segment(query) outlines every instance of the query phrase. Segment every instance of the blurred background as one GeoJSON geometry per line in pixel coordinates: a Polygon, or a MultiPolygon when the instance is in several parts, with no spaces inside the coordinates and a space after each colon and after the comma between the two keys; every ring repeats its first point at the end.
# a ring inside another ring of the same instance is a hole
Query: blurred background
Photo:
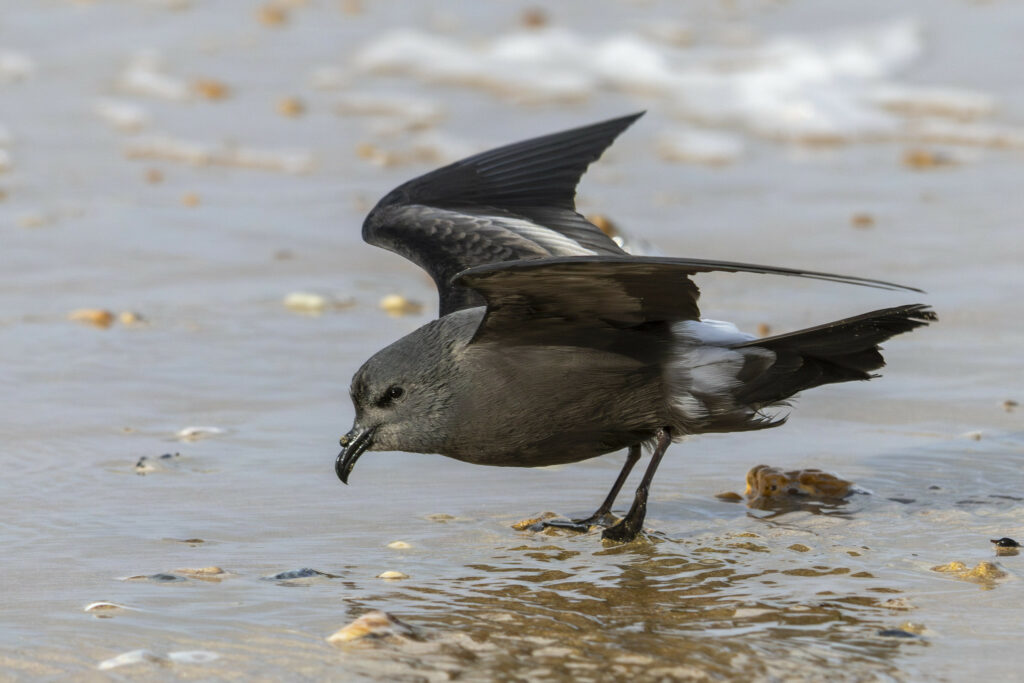
{"type": "Polygon", "coordinates": [[[1021,185],[1024,156],[1024,5],[1006,0],[834,1],[776,0],[415,3],[386,0],[0,0],[0,501],[4,501],[0,672],[15,678],[93,675],[99,662],[142,647],[156,654],[112,665],[145,677],[172,666],[178,676],[324,677],[344,671],[368,678],[623,676],[812,678],[826,665],[840,677],[1011,676],[1020,664],[1020,567],[1003,558],[1004,578],[979,587],[930,571],[933,564],[992,560],[988,539],[1021,534],[1023,353],[1021,185]],[[507,526],[535,512],[590,513],[615,477],[621,457],[534,472],[477,468],[428,455],[370,454],[345,488],[331,471],[338,437],[351,425],[348,379],[368,355],[433,318],[434,287],[416,267],[359,239],[362,216],[391,188],[416,175],[486,148],[639,110],[648,111],[585,176],[577,200],[582,213],[605,217],[637,251],[808,268],[892,280],[928,290],[918,295],[737,275],[700,277],[703,312],[754,332],[780,332],[917,299],[935,306],[941,323],[889,342],[884,379],[811,391],[796,403],[789,425],[769,433],[708,436],[674,447],[656,481],[648,522],[663,535],[639,549],[605,549],[595,537],[534,537],[507,526]],[[742,488],[744,472],[757,463],[832,469],[873,491],[833,516],[802,511],[772,521],[713,495],[742,488]],[[427,633],[419,650],[397,637],[374,648],[337,649],[322,638],[370,607],[392,610],[427,633]],[[334,577],[305,577],[298,592],[267,576],[310,566],[334,577]],[[183,570],[219,566],[230,578],[203,582],[183,570]],[[84,607],[100,599],[116,602],[102,621],[84,607]],[[395,584],[374,577],[387,569],[412,577],[395,584]],[[907,643],[877,634],[904,627],[907,643]],[[219,659],[169,655],[199,649],[219,659]]]}

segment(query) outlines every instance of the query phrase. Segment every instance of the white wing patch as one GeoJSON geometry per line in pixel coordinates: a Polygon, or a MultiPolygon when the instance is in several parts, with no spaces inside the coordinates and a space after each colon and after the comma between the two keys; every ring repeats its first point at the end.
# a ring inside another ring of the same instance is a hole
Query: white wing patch
{"type": "Polygon", "coordinates": [[[556,231],[528,220],[501,216],[492,218],[495,224],[508,229],[546,249],[553,256],[573,256],[596,255],[596,251],[586,248],[575,241],[556,231]]]}

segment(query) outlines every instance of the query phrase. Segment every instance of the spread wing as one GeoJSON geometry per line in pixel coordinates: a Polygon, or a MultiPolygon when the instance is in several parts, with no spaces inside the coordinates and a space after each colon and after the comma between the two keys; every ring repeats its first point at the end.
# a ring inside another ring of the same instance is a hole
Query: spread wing
{"type": "Polygon", "coordinates": [[[640,113],[500,147],[465,159],[407,182],[386,195],[367,216],[362,227],[365,242],[393,251],[419,265],[430,274],[438,288],[441,316],[466,307],[482,305],[483,301],[473,290],[452,285],[452,277],[464,270],[481,265],[507,261],[556,257],[625,254],[609,237],[575,211],[575,191],[582,174],[627,127],[643,114],[640,113]]]}
{"type": "Polygon", "coordinates": [[[472,341],[500,338],[503,343],[541,343],[549,340],[561,344],[572,344],[574,331],[585,344],[600,330],[633,328],[651,324],[699,319],[698,288],[690,278],[693,274],[711,272],[743,272],[801,277],[888,289],[919,290],[889,282],[818,272],[738,263],[679,258],[604,255],[492,263],[471,268],[457,275],[452,284],[477,291],[486,301],[487,311],[472,341]]]}

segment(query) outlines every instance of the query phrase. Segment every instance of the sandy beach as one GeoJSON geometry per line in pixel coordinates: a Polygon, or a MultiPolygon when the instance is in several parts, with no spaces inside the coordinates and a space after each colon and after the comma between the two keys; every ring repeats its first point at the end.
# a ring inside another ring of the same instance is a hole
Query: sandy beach
{"type": "Polygon", "coordinates": [[[1024,537],[1024,269],[1024,95],[1016,65],[1024,63],[1024,7],[1010,2],[734,2],[570,1],[542,10],[530,4],[380,1],[0,0],[0,546],[0,680],[851,680],[1011,680],[1022,666],[1023,557],[997,553],[990,539],[1024,537]],[[614,220],[631,246],[646,252],[807,268],[896,281],[926,290],[922,295],[752,275],[700,275],[702,314],[751,330],[789,331],[889,305],[930,303],[941,322],[887,342],[882,378],[809,391],[794,403],[788,425],[766,432],[695,437],[670,449],[652,489],[647,539],[622,546],[603,544],[598,533],[549,535],[511,528],[544,512],[585,516],[599,503],[622,463],[623,453],[569,466],[530,470],[476,467],[431,455],[368,453],[346,487],[333,474],[338,438],[352,425],[349,378],[370,354],[434,317],[434,286],[414,265],[360,241],[360,222],[380,196],[414,175],[496,145],[639,110],[649,112],[584,176],[578,209],[614,220]],[[832,471],[865,491],[837,503],[763,511],[715,495],[743,491],[746,471],[758,464],[832,471]],[[331,634],[374,609],[399,619],[376,637],[329,643],[331,634]],[[389,294],[420,304],[392,316],[378,305],[389,294]]]}

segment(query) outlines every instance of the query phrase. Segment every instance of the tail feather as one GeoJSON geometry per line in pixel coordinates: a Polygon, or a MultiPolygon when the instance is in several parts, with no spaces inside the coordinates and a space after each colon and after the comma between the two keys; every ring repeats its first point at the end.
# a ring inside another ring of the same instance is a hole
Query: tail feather
{"type": "Polygon", "coordinates": [[[732,348],[756,347],[771,350],[776,356],[775,362],[755,377],[749,378],[736,392],[736,399],[743,403],[762,406],[782,401],[800,391],[830,383],[869,379],[885,364],[878,345],[892,337],[926,325],[937,320],[936,314],[925,304],[914,304],[879,310],[794,332],[738,344],[732,348]]]}

